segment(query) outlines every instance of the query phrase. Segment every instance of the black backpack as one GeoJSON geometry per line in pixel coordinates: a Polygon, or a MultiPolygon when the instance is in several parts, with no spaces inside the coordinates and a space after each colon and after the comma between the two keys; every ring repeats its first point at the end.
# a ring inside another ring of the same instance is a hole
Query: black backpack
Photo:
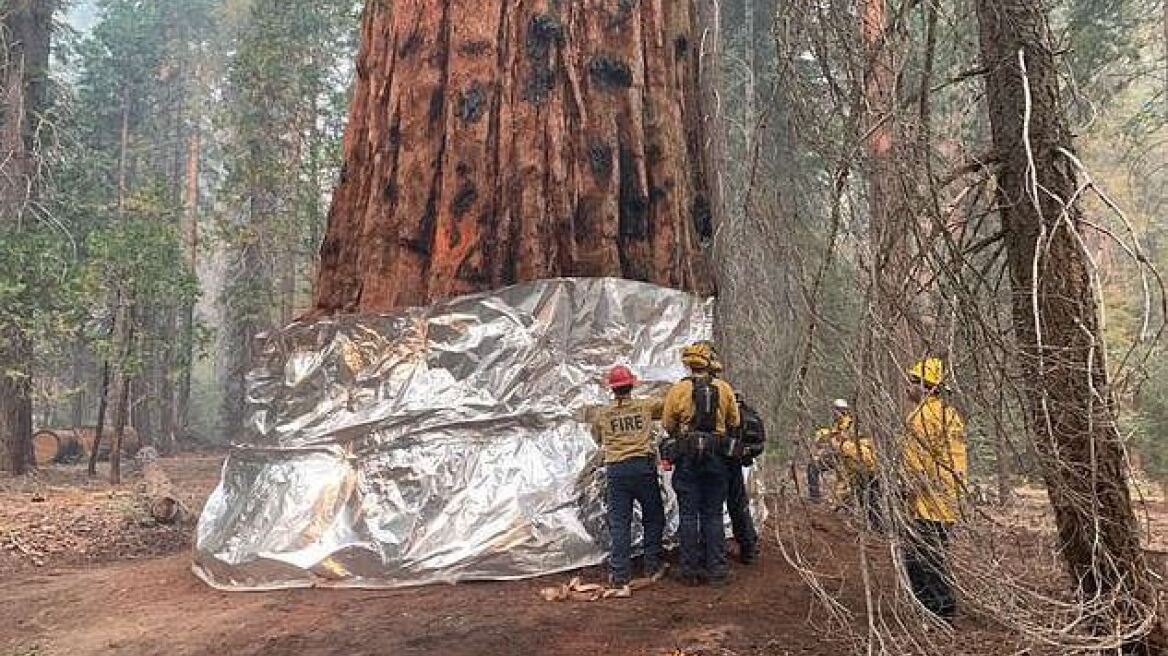
{"type": "Polygon", "coordinates": [[[716,429],[717,412],[719,407],[719,397],[717,388],[710,379],[706,378],[695,377],[690,379],[693,387],[692,392],[692,400],[694,408],[694,415],[691,430],[700,433],[714,433],[716,429]]]}
{"type": "Polygon", "coordinates": [[[761,445],[765,443],[766,435],[764,422],[758,412],[744,402],[740,402],[739,407],[741,422],[741,432],[744,443],[752,445],[761,445]]]}

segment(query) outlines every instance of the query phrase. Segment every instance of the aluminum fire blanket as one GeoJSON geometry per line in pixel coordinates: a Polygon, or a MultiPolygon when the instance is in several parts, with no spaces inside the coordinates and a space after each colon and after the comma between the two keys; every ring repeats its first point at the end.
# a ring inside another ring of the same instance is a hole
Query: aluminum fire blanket
{"type": "MultiPolygon", "coordinates": [[[[712,302],[678,291],[618,279],[563,279],[533,283],[380,316],[349,316],[295,324],[265,338],[257,366],[249,375],[250,425],[225,462],[220,483],[206,503],[198,525],[194,572],[213,587],[243,590],[314,586],[391,587],[471,580],[525,578],[593,565],[603,561],[608,541],[603,508],[603,470],[587,424],[581,423],[584,408],[608,401],[602,373],[615,362],[628,362],[647,384],[639,393],[661,392],[684,373],[678,360],[681,345],[710,335],[712,302]]],[[[671,532],[677,523],[672,492],[667,494],[671,532]]]]}

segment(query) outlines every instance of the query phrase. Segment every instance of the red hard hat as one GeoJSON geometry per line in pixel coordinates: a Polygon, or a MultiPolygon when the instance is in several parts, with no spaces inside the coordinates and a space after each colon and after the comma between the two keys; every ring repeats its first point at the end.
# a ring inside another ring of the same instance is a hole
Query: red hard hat
{"type": "Polygon", "coordinates": [[[608,386],[613,389],[625,387],[631,387],[637,384],[637,378],[628,367],[623,365],[616,365],[608,372],[607,379],[608,386]]]}

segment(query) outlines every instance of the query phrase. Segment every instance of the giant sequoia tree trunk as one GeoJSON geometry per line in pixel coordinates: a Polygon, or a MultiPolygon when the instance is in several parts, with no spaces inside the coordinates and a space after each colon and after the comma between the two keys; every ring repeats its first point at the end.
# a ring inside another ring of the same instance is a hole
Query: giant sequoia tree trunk
{"type": "Polygon", "coordinates": [[[711,230],[705,177],[696,150],[702,146],[696,59],[700,41],[690,0],[601,1],[402,0],[367,3],[357,70],[358,82],[344,143],[344,165],[322,246],[315,301],[317,313],[382,310],[534,279],[558,276],[622,276],[689,290],[711,291],[712,280],[700,254],[699,240],[711,230]]]}
{"type": "MultiPolygon", "coordinates": [[[[18,234],[28,220],[25,209],[35,200],[39,185],[35,164],[38,123],[47,99],[49,53],[54,3],[47,0],[9,0],[0,7],[0,158],[0,239],[19,239],[18,234]]],[[[0,470],[23,474],[30,462],[32,427],[31,372],[32,346],[27,335],[17,327],[0,324],[0,470]]]]}
{"type": "Polygon", "coordinates": [[[1086,614],[1087,630],[1104,637],[1143,626],[1145,630],[1126,640],[1124,654],[1163,654],[1168,649],[1162,624],[1156,619],[1157,595],[1149,579],[1132,508],[1115,407],[1106,370],[1096,294],[1080,235],[1082,228],[1081,210],[1075,200],[1077,176],[1070,157],[1071,139],[1060,95],[1055,56],[1042,3],[1037,0],[978,0],[982,57],[990,72],[987,87],[995,150],[1002,163],[998,180],[1014,293],[1014,324],[1025,360],[1019,364],[1027,380],[1031,417],[1050,498],[1055,511],[1062,554],[1083,598],[1096,604],[1086,614]]]}

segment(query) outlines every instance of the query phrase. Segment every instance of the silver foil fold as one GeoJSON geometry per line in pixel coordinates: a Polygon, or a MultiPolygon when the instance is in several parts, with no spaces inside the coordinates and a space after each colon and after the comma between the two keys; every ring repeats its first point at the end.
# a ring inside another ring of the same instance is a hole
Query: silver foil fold
{"type": "MultiPolygon", "coordinates": [[[[250,590],[313,586],[399,587],[441,582],[518,579],[594,565],[604,560],[608,539],[604,516],[604,477],[598,450],[582,417],[585,407],[608,402],[602,374],[616,362],[629,363],[645,383],[639,394],[661,393],[683,374],[678,350],[690,341],[711,337],[713,302],[686,293],[620,279],[560,279],[531,283],[379,316],[346,316],[296,324],[262,338],[261,355],[249,377],[250,424],[224,463],[221,482],[206,502],[198,524],[193,571],[207,583],[221,589],[250,590]]],[[[676,504],[668,484],[664,484],[671,535],[676,527],[676,504]]]]}

